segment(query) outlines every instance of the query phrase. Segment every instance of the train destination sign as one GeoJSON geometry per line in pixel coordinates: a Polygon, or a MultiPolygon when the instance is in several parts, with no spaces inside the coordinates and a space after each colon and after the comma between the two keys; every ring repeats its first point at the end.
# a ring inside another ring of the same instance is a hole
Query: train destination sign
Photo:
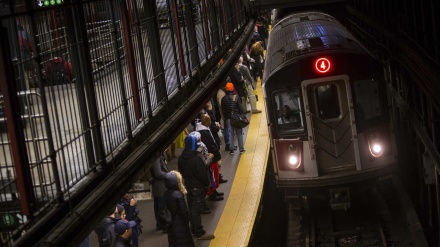
{"type": "Polygon", "coordinates": [[[324,73],[328,72],[331,66],[330,60],[329,60],[326,58],[318,58],[315,63],[315,67],[316,71],[320,73],[324,73]]]}

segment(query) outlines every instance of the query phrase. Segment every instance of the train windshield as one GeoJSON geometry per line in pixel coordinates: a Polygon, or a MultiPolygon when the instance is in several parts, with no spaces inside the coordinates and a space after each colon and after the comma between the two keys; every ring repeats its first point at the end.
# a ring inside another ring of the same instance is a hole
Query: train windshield
{"type": "Polygon", "coordinates": [[[316,87],[316,96],[318,108],[318,114],[320,119],[324,120],[328,119],[332,119],[340,117],[341,113],[339,103],[339,95],[338,88],[336,84],[328,84],[324,85],[316,87]]]}
{"type": "Polygon", "coordinates": [[[356,114],[356,118],[361,121],[362,120],[367,120],[372,119],[378,117],[382,115],[382,108],[380,99],[379,88],[379,81],[372,79],[366,80],[358,80],[353,82],[355,98],[356,114]]]}
{"type": "Polygon", "coordinates": [[[281,133],[302,132],[304,129],[304,122],[301,103],[300,98],[299,89],[286,89],[288,90],[278,91],[273,94],[274,98],[278,129],[281,133]]]}

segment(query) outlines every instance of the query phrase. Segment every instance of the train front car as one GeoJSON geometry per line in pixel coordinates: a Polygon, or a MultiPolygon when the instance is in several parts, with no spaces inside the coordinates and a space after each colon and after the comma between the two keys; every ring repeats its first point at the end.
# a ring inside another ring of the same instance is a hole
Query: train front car
{"type": "Polygon", "coordinates": [[[284,189],[286,198],[299,198],[303,196],[321,196],[323,192],[329,197],[334,207],[349,207],[349,194],[363,187],[374,180],[393,172],[397,164],[394,139],[390,122],[383,68],[355,39],[339,22],[329,15],[318,12],[290,14],[274,26],[269,38],[264,74],[263,86],[271,143],[271,154],[278,187],[284,189]]]}

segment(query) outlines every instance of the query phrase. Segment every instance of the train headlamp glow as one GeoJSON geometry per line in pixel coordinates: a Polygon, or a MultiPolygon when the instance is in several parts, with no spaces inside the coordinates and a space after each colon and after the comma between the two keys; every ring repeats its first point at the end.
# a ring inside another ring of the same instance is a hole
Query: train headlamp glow
{"type": "Polygon", "coordinates": [[[291,145],[288,146],[288,160],[289,166],[293,169],[298,169],[300,166],[300,160],[299,156],[298,149],[296,146],[291,144],[291,145]]]}
{"type": "Polygon", "coordinates": [[[377,135],[373,134],[372,134],[369,139],[369,145],[370,153],[375,157],[379,157],[384,153],[384,149],[383,145],[380,140],[380,139],[377,135]]]}
{"type": "Polygon", "coordinates": [[[273,141],[274,163],[279,171],[288,172],[304,172],[304,164],[302,154],[303,156],[303,141],[298,139],[274,139],[273,141]]]}
{"type": "Polygon", "coordinates": [[[299,160],[297,155],[290,155],[289,158],[289,165],[293,168],[295,169],[299,167],[299,160]]]}

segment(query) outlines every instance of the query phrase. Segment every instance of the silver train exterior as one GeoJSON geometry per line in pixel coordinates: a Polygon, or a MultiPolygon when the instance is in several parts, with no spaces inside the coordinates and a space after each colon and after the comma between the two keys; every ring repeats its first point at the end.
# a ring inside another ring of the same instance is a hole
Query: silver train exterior
{"type": "Polygon", "coordinates": [[[305,195],[314,196],[325,192],[332,200],[359,187],[393,172],[397,166],[396,149],[388,106],[383,66],[332,16],[319,12],[292,13],[275,24],[270,34],[266,56],[266,62],[262,81],[271,143],[271,153],[277,186],[285,191],[285,196],[295,198],[305,195]]]}

